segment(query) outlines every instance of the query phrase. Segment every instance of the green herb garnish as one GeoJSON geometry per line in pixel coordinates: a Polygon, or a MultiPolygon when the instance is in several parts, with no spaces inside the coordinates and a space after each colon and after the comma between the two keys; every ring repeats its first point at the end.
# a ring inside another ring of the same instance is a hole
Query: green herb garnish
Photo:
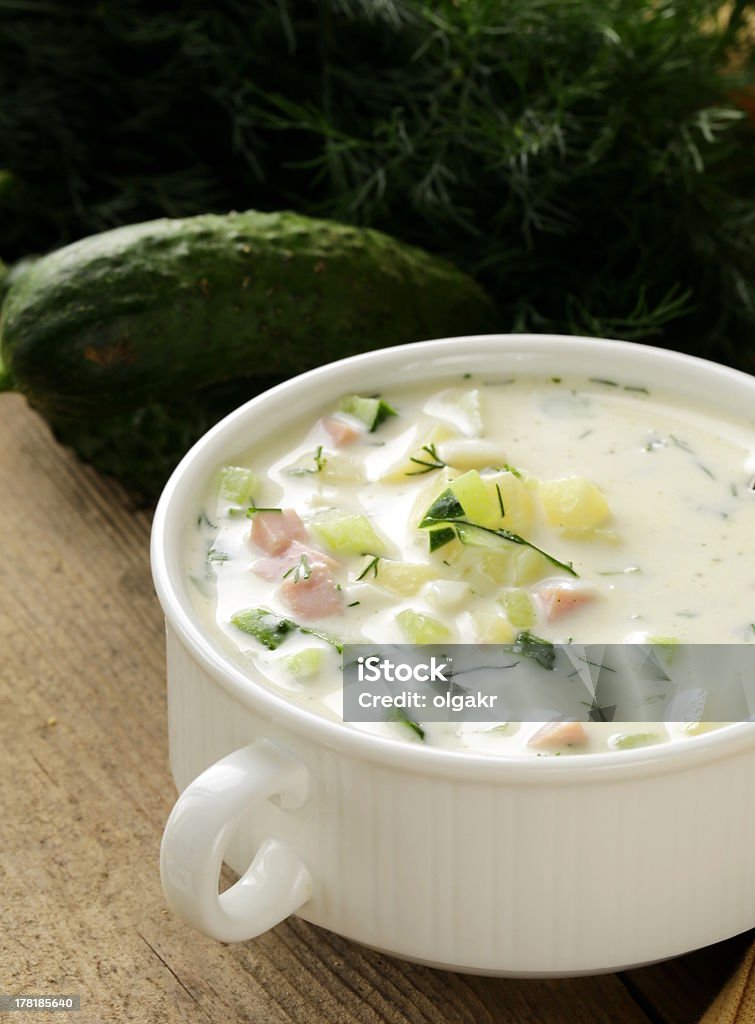
{"type": "Polygon", "coordinates": [[[415,457],[410,457],[409,461],[424,468],[406,473],[407,476],[422,475],[432,471],[444,468],[447,464],[438,455],[434,444],[422,446],[421,450],[429,456],[428,460],[415,457]]]}
{"type": "Polygon", "coordinates": [[[360,581],[366,578],[367,574],[371,572],[373,573],[373,578],[377,578],[378,574],[378,569],[380,560],[380,556],[373,556],[361,573],[356,577],[356,581],[360,581]]]}
{"type": "Polygon", "coordinates": [[[265,507],[257,506],[252,503],[246,510],[246,517],[251,519],[257,512],[265,512],[282,513],[283,509],[278,507],[265,507]]]}
{"type": "Polygon", "coordinates": [[[312,574],[312,569],[306,554],[302,553],[298,562],[284,573],[282,578],[285,579],[292,575],[293,583],[298,583],[302,580],[308,580],[312,574]]]}
{"type": "MultiPolygon", "coordinates": [[[[484,538],[497,538],[502,541],[525,546],[539,553],[554,565],[575,577],[579,575],[574,569],[572,563],[561,561],[520,536],[504,528],[492,529],[460,518],[464,515],[463,507],[451,490],[447,489],[436,500],[427,511],[419,524],[420,530],[442,526],[452,530],[463,543],[474,546],[477,537],[479,546],[498,546],[489,541],[485,542],[484,538]]],[[[449,542],[444,538],[443,543],[449,542]]]]}
{"type": "Polygon", "coordinates": [[[505,509],[501,491],[500,485],[496,482],[495,487],[497,494],[498,502],[501,515],[502,518],[505,517],[505,509]]]}
{"type": "Polygon", "coordinates": [[[287,475],[294,476],[301,476],[319,474],[327,463],[327,457],[323,456],[323,446],[319,445],[316,449],[313,455],[314,464],[314,468],[306,467],[296,467],[290,468],[284,471],[287,475]]]}

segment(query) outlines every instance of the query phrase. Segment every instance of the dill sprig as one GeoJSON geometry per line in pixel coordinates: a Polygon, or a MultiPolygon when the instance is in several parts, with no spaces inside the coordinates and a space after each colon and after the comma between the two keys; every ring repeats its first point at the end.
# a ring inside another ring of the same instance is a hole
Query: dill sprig
{"type": "Polygon", "coordinates": [[[576,332],[649,340],[711,356],[752,370],[755,365],[755,203],[752,126],[739,102],[754,82],[746,4],[734,3],[728,25],[719,0],[379,0],[281,0],[277,3],[212,5],[182,0],[169,9],[140,0],[102,6],[49,2],[8,5],[0,26],[0,82],[4,177],[0,181],[0,252],[6,259],[54,246],[119,223],[233,208],[287,208],[375,226],[446,256],[478,276],[500,305],[502,329],[576,332]]]}
{"type": "Polygon", "coordinates": [[[423,468],[414,471],[406,472],[406,476],[422,475],[444,467],[448,464],[441,459],[436,450],[436,446],[432,443],[427,445],[422,446],[420,450],[426,454],[428,458],[424,459],[414,456],[409,459],[410,462],[423,468]]]}

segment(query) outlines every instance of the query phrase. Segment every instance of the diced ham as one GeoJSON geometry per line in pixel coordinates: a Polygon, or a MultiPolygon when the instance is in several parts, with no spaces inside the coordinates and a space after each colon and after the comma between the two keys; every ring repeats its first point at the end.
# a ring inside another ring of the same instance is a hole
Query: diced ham
{"type": "Polygon", "coordinates": [[[536,597],[545,614],[545,618],[549,622],[556,621],[586,605],[594,601],[597,595],[593,590],[565,585],[554,585],[541,587],[537,592],[536,597]]]}
{"type": "Polygon", "coordinates": [[[303,541],[307,539],[307,531],[298,514],[292,509],[285,509],[281,511],[260,511],[253,514],[250,535],[251,541],[259,548],[271,555],[279,555],[286,551],[294,541],[303,541]]]}
{"type": "Polygon", "coordinates": [[[329,417],[322,420],[322,425],[337,448],[352,444],[364,434],[364,430],[344,419],[333,417],[329,417]]]}
{"type": "Polygon", "coordinates": [[[279,589],[280,596],[298,619],[317,619],[340,613],[343,608],[343,596],[336,586],[326,566],[319,564],[311,564],[310,575],[305,579],[301,577],[296,581],[292,576],[284,580],[279,589]]]}
{"type": "Polygon", "coordinates": [[[334,570],[338,567],[338,563],[328,555],[311,547],[302,544],[298,541],[293,541],[286,551],[281,555],[260,558],[252,563],[251,568],[254,573],[267,581],[274,582],[280,581],[288,570],[294,568],[299,561],[302,555],[306,555],[310,565],[320,565],[329,570],[334,570]]]}
{"type": "Polygon", "coordinates": [[[583,746],[588,738],[586,730],[580,722],[565,721],[547,723],[534,733],[528,742],[528,746],[535,749],[553,750],[565,747],[583,746]]]}

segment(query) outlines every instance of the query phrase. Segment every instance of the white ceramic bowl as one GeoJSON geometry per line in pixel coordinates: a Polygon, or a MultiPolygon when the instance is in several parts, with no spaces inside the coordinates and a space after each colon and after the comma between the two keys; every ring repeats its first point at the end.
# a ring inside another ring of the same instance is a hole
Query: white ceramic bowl
{"type": "Polygon", "coordinates": [[[170,761],[180,796],[166,826],[160,865],[168,905],[201,931],[225,941],[249,939],[294,914],[364,944],[404,958],[454,970],[516,975],[561,975],[613,970],[672,957],[755,926],[755,726],[744,722],[679,744],[561,759],[502,758],[434,749],[387,740],[320,718],[263,687],[206,634],[191,607],[181,556],[181,532],[196,510],[201,489],[217,465],[344,393],[466,372],[601,375],[638,383],[650,381],[750,421],[755,409],[755,378],[688,356],[625,343],[570,337],[514,335],[441,340],[379,351],[337,362],[280,385],[233,412],[197,443],[173,474],[157,507],[152,536],[153,579],[167,620],[170,761]],[[219,897],[218,880],[222,859],[242,878],[219,897]]]}

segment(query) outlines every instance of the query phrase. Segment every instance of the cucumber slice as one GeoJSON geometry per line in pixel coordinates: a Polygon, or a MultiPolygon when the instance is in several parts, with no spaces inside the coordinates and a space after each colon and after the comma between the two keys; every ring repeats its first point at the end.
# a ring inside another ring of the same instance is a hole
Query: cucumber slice
{"type": "Polygon", "coordinates": [[[500,525],[503,517],[497,494],[493,488],[486,485],[477,470],[473,469],[454,479],[449,485],[449,489],[462,506],[465,518],[482,526],[493,527],[500,525]]]}
{"type": "Polygon", "coordinates": [[[332,550],[342,555],[382,554],[386,549],[385,543],[378,535],[367,517],[361,513],[352,513],[335,510],[320,515],[309,523],[312,532],[332,550]]]}
{"type": "Polygon", "coordinates": [[[381,398],[372,398],[355,395],[349,395],[341,399],[338,407],[341,411],[353,416],[365,424],[370,432],[374,432],[387,418],[398,415],[396,411],[381,398]]]}
{"type": "Polygon", "coordinates": [[[499,599],[509,621],[513,626],[526,629],[534,624],[536,617],[534,605],[530,596],[524,590],[512,590],[504,593],[499,599]]]}
{"type": "Polygon", "coordinates": [[[446,626],[429,616],[410,609],[406,609],[396,615],[396,621],[405,637],[410,643],[419,644],[432,644],[441,643],[451,638],[451,632],[446,626]]]}
{"type": "Polygon", "coordinates": [[[291,620],[279,617],[269,609],[261,608],[254,608],[239,612],[232,616],[231,621],[236,627],[252,636],[270,650],[276,650],[290,633],[297,629],[298,625],[291,620]]]}
{"type": "Polygon", "coordinates": [[[229,465],[223,467],[220,472],[219,493],[220,499],[240,506],[248,503],[251,495],[258,482],[256,474],[249,469],[242,467],[229,465]]]}
{"type": "Polygon", "coordinates": [[[611,747],[618,750],[633,749],[655,744],[660,742],[661,738],[657,733],[651,732],[640,732],[628,734],[619,734],[611,738],[609,742],[611,747]]]}
{"type": "Polygon", "coordinates": [[[303,649],[291,655],[285,659],[286,668],[296,679],[309,679],[320,673],[325,660],[325,652],[322,648],[312,647],[303,649]]]}

